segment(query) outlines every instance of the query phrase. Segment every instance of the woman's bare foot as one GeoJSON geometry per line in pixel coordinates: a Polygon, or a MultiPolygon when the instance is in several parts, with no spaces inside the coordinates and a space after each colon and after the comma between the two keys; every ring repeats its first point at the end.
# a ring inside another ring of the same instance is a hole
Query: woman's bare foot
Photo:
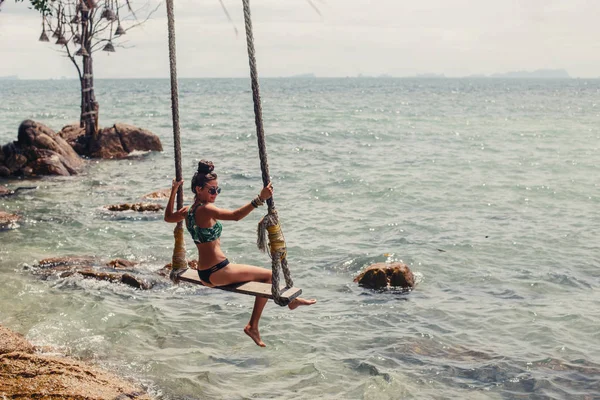
{"type": "Polygon", "coordinates": [[[318,301],[315,299],[309,299],[309,300],[301,298],[295,298],[288,306],[290,310],[295,310],[298,306],[307,305],[312,305],[316,303],[318,301]]]}
{"type": "Polygon", "coordinates": [[[249,325],[247,325],[244,329],[244,331],[249,337],[253,339],[253,340],[258,346],[262,347],[266,347],[266,346],[262,340],[261,340],[259,331],[255,328],[253,328],[249,325]]]}

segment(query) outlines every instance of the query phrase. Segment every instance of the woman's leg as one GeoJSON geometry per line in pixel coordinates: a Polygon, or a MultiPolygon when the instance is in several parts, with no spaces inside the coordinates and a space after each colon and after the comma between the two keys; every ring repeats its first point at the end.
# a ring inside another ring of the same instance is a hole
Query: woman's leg
{"type": "MultiPolygon", "coordinates": [[[[239,264],[229,264],[224,268],[212,274],[210,278],[211,282],[216,286],[221,286],[241,282],[254,281],[267,283],[271,283],[272,272],[267,269],[254,266],[239,264]]],[[[256,297],[252,314],[249,322],[243,331],[254,340],[256,344],[262,347],[266,346],[261,340],[258,328],[259,321],[263,310],[268,300],[267,298],[260,297],[256,297]]]]}

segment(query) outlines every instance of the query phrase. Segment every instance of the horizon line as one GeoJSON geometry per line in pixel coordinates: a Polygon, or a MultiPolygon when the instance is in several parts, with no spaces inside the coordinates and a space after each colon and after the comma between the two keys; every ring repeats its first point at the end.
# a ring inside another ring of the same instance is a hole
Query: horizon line
{"type": "MultiPolygon", "coordinates": [[[[523,80],[531,79],[536,80],[562,80],[585,79],[600,79],[600,76],[592,77],[569,76],[565,77],[524,76],[485,76],[474,74],[475,75],[455,76],[418,76],[420,75],[404,76],[383,75],[375,76],[368,75],[340,76],[304,76],[300,75],[278,76],[267,76],[259,77],[259,79],[306,79],[304,80],[319,79],[417,79],[432,80],[455,79],[500,79],[523,80]]],[[[52,80],[78,80],[78,77],[64,77],[66,76],[47,78],[21,78],[15,75],[10,75],[6,76],[0,76],[0,81],[32,81],[37,80],[41,81],[52,80]]],[[[93,79],[102,80],[169,80],[170,76],[162,77],[96,77],[93,79]]],[[[249,79],[251,76],[240,76],[220,77],[208,76],[192,77],[187,76],[183,77],[178,77],[178,80],[187,79],[249,79]]]]}

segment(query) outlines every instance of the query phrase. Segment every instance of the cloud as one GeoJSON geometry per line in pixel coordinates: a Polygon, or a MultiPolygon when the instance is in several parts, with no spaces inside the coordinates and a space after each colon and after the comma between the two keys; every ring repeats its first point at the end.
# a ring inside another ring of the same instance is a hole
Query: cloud
{"type": "MultiPolygon", "coordinates": [[[[548,68],[565,68],[574,76],[598,76],[600,69],[599,45],[600,27],[596,20],[600,12],[600,2],[583,0],[562,1],[554,0],[474,1],[470,0],[329,0],[316,2],[323,16],[318,15],[305,0],[260,0],[251,3],[260,76],[281,76],[312,72],[320,76],[342,76],[362,74],[412,75],[427,72],[444,73],[449,76],[514,70],[548,68]]],[[[223,0],[240,34],[236,36],[218,1],[178,0],[175,5],[179,75],[183,77],[247,77],[248,71],[242,8],[240,0],[223,0]]],[[[0,55],[12,61],[0,63],[0,76],[17,74],[25,78],[44,78],[75,75],[73,67],[52,45],[36,42],[40,32],[40,17],[23,5],[6,1],[0,14],[0,55]]],[[[94,60],[97,77],[168,77],[168,60],[166,15],[163,2],[157,13],[144,25],[128,32],[124,39],[126,48],[118,48],[115,54],[96,53],[94,60]]],[[[160,4],[153,0],[148,7],[160,4]]]]}

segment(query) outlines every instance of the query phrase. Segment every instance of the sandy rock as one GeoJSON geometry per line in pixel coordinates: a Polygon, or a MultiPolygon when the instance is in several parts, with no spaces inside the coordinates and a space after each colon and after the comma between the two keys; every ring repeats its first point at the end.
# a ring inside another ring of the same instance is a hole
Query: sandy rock
{"type": "Polygon", "coordinates": [[[17,224],[21,219],[21,217],[15,214],[11,214],[3,211],[0,211],[0,230],[9,229],[11,229],[18,226],[17,224]]]}
{"type": "Polygon", "coordinates": [[[408,290],[413,288],[415,284],[414,276],[408,266],[402,263],[376,263],[363,270],[353,281],[364,287],[377,290],[392,287],[396,287],[408,290]]]}
{"type": "Polygon", "coordinates": [[[15,333],[4,327],[0,325],[0,355],[15,352],[29,353],[30,354],[35,351],[35,347],[28,342],[21,334],[15,333]]]}
{"type": "Polygon", "coordinates": [[[148,212],[154,212],[161,211],[164,207],[161,205],[153,203],[126,203],[122,204],[119,204],[106,206],[107,209],[111,211],[127,211],[148,212]]]}
{"type": "Polygon", "coordinates": [[[64,357],[60,357],[34,353],[35,348],[20,335],[0,326],[0,394],[3,398],[20,399],[113,399],[117,398],[146,400],[152,399],[141,387],[112,374],[93,366],[87,365],[83,362],[64,357]]]}
{"type": "Polygon", "coordinates": [[[10,195],[14,193],[15,192],[11,190],[6,187],[7,186],[0,185],[0,197],[2,197],[10,195]]]}

